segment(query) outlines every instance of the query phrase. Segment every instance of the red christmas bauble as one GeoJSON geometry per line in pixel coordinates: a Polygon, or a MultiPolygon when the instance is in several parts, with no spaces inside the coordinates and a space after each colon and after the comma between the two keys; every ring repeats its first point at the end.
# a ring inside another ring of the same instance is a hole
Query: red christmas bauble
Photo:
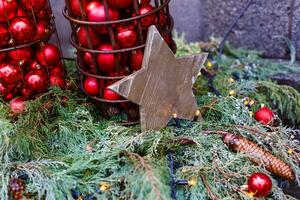
{"type": "Polygon", "coordinates": [[[84,82],[84,90],[89,94],[95,96],[99,94],[100,90],[100,84],[99,84],[97,79],[92,77],[87,77],[85,81],[84,82]]]}
{"type": "Polygon", "coordinates": [[[35,71],[40,70],[44,67],[42,66],[35,60],[33,60],[27,67],[27,71],[35,71]]]}
{"type": "Polygon", "coordinates": [[[254,194],[254,197],[266,197],[270,194],[272,187],[272,182],[270,178],[266,174],[262,173],[255,173],[251,175],[251,176],[248,180],[248,191],[254,194]]]}
{"type": "Polygon", "coordinates": [[[96,47],[100,42],[100,38],[98,37],[97,36],[95,32],[89,26],[88,28],[83,26],[81,26],[77,31],[77,36],[79,44],[83,47],[88,48],[89,48],[89,42],[88,37],[90,37],[91,47],[92,48],[96,47]]]}
{"type": "Polygon", "coordinates": [[[10,20],[14,18],[16,16],[18,7],[17,0],[0,0],[0,22],[7,22],[7,19],[10,20]]]}
{"type": "Polygon", "coordinates": [[[64,76],[65,71],[63,65],[63,64],[64,63],[60,62],[55,66],[51,66],[49,67],[50,73],[50,75],[55,75],[64,76]]]}
{"type": "Polygon", "coordinates": [[[57,46],[53,44],[49,43],[47,43],[43,45],[36,51],[35,55],[36,59],[41,65],[46,66],[55,66],[61,59],[61,55],[59,50],[57,46]]]}
{"type": "Polygon", "coordinates": [[[268,125],[274,120],[274,115],[273,111],[269,108],[265,106],[256,111],[255,115],[255,119],[259,122],[263,124],[268,125]]]}
{"type": "Polygon", "coordinates": [[[110,6],[115,8],[120,9],[126,8],[133,4],[133,0],[109,0],[107,1],[110,6]]]}
{"type": "Polygon", "coordinates": [[[43,20],[47,22],[49,22],[51,19],[51,14],[52,16],[51,11],[47,3],[44,8],[36,14],[36,16],[39,20],[43,20]]]}
{"type": "Polygon", "coordinates": [[[116,40],[119,46],[123,48],[127,48],[135,46],[135,45],[137,41],[137,36],[138,38],[136,31],[131,28],[132,27],[126,26],[119,26],[117,30],[118,30],[117,33],[116,40]]]}
{"type": "Polygon", "coordinates": [[[47,2],[47,0],[21,0],[21,2],[26,10],[28,11],[32,11],[32,10],[36,13],[37,13],[42,10],[45,6],[47,2]]]}
{"type": "Polygon", "coordinates": [[[135,71],[137,71],[141,69],[143,60],[143,53],[141,49],[140,49],[136,51],[132,51],[130,56],[130,60],[131,68],[135,71]]]}
{"type": "Polygon", "coordinates": [[[66,82],[65,84],[65,79],[61,76],[57,74],[51,74],[50,77],[50,82],[51,86],[54,86],[61,87],[61,88],[65,86],[66,82]]]}
{"type": "Polygon", "coordinates": [[[0,47],[4,47],[9,45],[10,37],[10,35],[7,28],[5,26],[1,25],[0,26],[0,47]]]}
{"type": "Polygon", "coordinates": [[[22,77],[21,74],[20,68],[18,66],[11,63],[1,63],[0,66],[0,79],[5,85],[16,84],[20,81],[22,77]]]}
{"type": "MultiPolygon", "coordinates": [[[[104,54],[98,54],[97,57],[97,63],[100,70],[101,71],[105,73],[111,73],[115,71],[116,65],[115,55],[111,53],[108,53],[104,54]]],[[[109,44],[101,44],[97,49],[97,50],[102,51],[109,51],[113,50],[112,46],[109,44]]],[[[119,55],[118,54],[117,58],[120,62],[121,59],[121,56],[119,55]]]]}
{"type": "Polygon", "coordinates": [[[22,44],[30,42],[33,40],[36,33],[36,27],[32,20],[31,20],[28,18],[16,18],[10,23],[9,30],[13,38],[15,43],[20,44],[22,44]]]}
{"type": "Polygon", "coordinates": [[[51,36],[49,33],[51,32],[51,26],[45,21],[39,21],[37,24],[37,32],[35,38],[37,40],[44,40],[46,42],[50,40],[51,36]]]}
{"type": "Polygon", "coordinates": [[[26,11],[24,11],[24,9],[20,7],[19,6],[17,12],[16,17],[21,18],[25,18],[29,17],[26,11]]]}
{"type": "Polygon", "coordinates": [[[151,0],[140,0],[140,2],[142,5],[149,4],[150,4],[151,0]]]}
{"type": "MultiPolygon", "coordinates": [[[[141,23],[143,27],[144,28],[148,28],[150,26],[155,24],[156,20],[157,16],[156,18],[155,12],[154,14],[149,15],[141,18],[141,23]]],[[[154,10],[153,6],[149,5],[142,5],[139,9],[139,14],[141,15],[146,14],[154,10]]],[[[135,16],[135,15],[136,14],[132,15],[135,16]]]]}
{"type": "MultiPolygon", "coordinates": [[[[86,13],[88,21],[95,22],[102,22],[106,21],[105,8],[103,4],[97,1],[91,1],[86,7],[86,13]]],[[[109,16],[107,16],[111,22],[119,19],[119,11],[111,8],[108,9],[109,16]]],[[[106,26],[95,26],[94,29],[99,32],[102,33],[106,34],[108,31],[108,30],[106,26]]]]}
{"type": "Polygon", "coordinates": [[[33,94],[33,92],[29,89],[26,87],[24,87],[23,89],[22,87],[21,94],[24,99],[30,99],[30,98],[33,94]]]}
{"type": "Polygon", "coordinates": [[[5,52],[1,52],[0,55],[0,63],[4,61],[6,58],[6,53],[5,52]]]}
{"type": "Polygon", "coordinates": [[[46,72],[42,70],[38,70],[40,71],[35,71],[29,72],[29,73],[25,75],[25,86],[29,88],[34,94],[46,91],[48,84],[48,78],[46,72]]]}
{"type": "Polygon", "coordinates": [[[84,10],[86,6],[89,2],[91,0],[70,0],[70,8],[72,16],[76,18],[82,18],[80,1],[82,2],[83,6],[82,10],[83,9],[84,10]]]}
{"type": "Polygon", "coordinates": [[[13,99],[10,103],[9,105],[10,109],[11,110],[13,114],[19,114],[24,112],[26,108],[25,99],[21,97],[20,97],[13,99]]]}
{"type": "Polygon", "coordinates": [[[0,96],[4,99],[2,100],[8,101],[14,98],[17,92],[17,90],[18,84],[11,84],[7,86],[1,83],[0,84],[0,96]]]}
{"type": "Polygon", "coordinates": [[[120,100],[120,96],[116,93],[108,88],[105,88],[103,94],[103,98],[106,100],[120,100]]]}
{"type": "Polygon", "coordinates": [[[8,59],[14,63],[19,65],[22,66],[31,62],[32,57],[33,53],[32,54],[32,49],[28,47],[23,48],[10,51],[7,53],[8,59]]]}

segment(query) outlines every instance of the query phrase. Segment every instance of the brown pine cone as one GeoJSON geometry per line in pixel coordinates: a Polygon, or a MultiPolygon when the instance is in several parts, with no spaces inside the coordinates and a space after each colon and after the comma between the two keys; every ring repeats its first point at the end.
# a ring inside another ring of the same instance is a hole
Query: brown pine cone
{"type": "Polygon", "coordinates": [[[21,200],[23,196],[23,194],[25,190],[25,184],[23,180],[22,179],[14,178],[9,181],[9,193],[13,199],[14,200],[21,200]]]}

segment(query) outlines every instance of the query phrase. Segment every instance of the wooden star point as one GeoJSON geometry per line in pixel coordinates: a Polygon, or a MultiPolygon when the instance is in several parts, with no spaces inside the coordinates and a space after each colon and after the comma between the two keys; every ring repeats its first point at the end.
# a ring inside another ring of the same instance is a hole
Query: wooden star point
{"type": "Polygon", "coordinates": [[[141,128],[143,132],[151,130],[159,130],[165,127],[172,118],[175,113],[178,118],[191,120],[195,117],[198,108],[197,103],[192,90],[194,84],[207,57],[207,54],[203,54],[188,56],[178,58],[177,59],[154,25],[149,29],[142,67],[142,69],[123,79],[110,86],[109,88],[129,100],[139,105],[140,107],[141,128]]]}

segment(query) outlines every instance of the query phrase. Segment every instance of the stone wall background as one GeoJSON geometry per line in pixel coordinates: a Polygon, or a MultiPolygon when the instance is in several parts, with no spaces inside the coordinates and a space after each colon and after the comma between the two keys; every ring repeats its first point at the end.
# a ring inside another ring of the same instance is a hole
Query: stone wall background
{"type": "MultiPolygon", "coordinates": [[[[266,57],[279,58],[288,57],[288,49],[285,43],[278,39],[272,38],[277,35],[284,36],[292,40],[298,51],[298,59],[300,59],[300,0],[254,0],[254,4],[250,7],[243,18],[230,36],[228,40],[237,47],[240,47],[262,51],[266,57]]],[[[247,0],[171,0],[171,11],[175,21],[176,30],[180,33],[184,32],[188,41],[208,40],[211,35],[222,37],[229,27],[232,22],[234,17],[238,15],[242,8],[244,7],[247,0]]],[[[65,56],[73,56],[73,51],[69,44],[70,27],[68,23],[61,14],[64,4],[64,0],[51,0],[52,7],[55,15],[59,33],[65,56]]]]}

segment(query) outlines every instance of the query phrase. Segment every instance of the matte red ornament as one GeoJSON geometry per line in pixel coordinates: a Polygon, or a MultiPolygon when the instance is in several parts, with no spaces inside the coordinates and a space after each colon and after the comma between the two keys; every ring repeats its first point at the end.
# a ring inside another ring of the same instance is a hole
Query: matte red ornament
{"type": "Polygon", "coordinates": [[[31,12],[32,10],[36,13],[40,12],[45,6],[47,4],[47,0],[21,0],[21,2],[23,6],[26,10],[31,12]]]}
{"type": "Polygon", "coordinates": [[[133,4],[133,0],[109,0],[107,1],[110,6],[118,9],[123,9],[128,7],[133,4]]]}
{"type": "MultiPolygon", "coordinates": [[[[86,13],[88,21],[95,22],[102,22],[106,21],[106,19],[105,8],[103,4],[97,1],[91,1],[86,7],[86,13]]],[[[119,19],[119,14],[118,10],[112,9],[114,8],[109,8],[109,16],[107,16],[110,21],[114,21],[119,19]]],[[[95,26],[94,29],[100,33],[104,34],[108,32],[108,30],[106,26],[95,26]]]]}
{"type": "MultiPolygon", "coordinates": [[[[155,14],[151,14],[151,15],[146,16],[142,18],[141,19],[141,23],[143,27],[144,28],[148,28],[150,26],[155,24],[156,20],[156,18],[157,18],[155,14]]],[[[149,5],[142,5],[139,9],[139,14],[141,15],[146,14],[154,10],[153,6],[149,5]]],[[[135,15],[136,14],[132,15],[135,16],[135,15]]]]}
{"type": "Polygon", "coordinates": [[[16,115],[16,114],[20,114],[24,112],[26,109],[25,99],[21,97],[20,97],[13,99],[10,103],[9,105],[10,109],[12,112],[12,113],[16,115]]]}
{"type": "Polygon", "coordinates": [[[135,71],[137,71],[141,69],[143,60],[143,54],[142,50],[138,49],[140,50],[134,51],[132,51],[130,56],[130,60],[131,68],[135,71]]]}
{"type": "Polygon", "coordinates": [[[43,66],[55,66],[61,59],[61,55],[59,50],[57,46],[53,44],[49,43],[47,43],[43,45],[36,51],[35,56],[37,61],[43,66]]]}
{"type": "Polygon", "coordinates": [[[266,197],[270,194],[272,187],[272,182],[270,178],[266,174],[262,173],[255,173],[251,175],[248,181],[248,189],[254,196],[255,197],[266,197]]]}
{"type": "Polygon", "coordinates": [[[9,45],[10,37],[10,35],[7,28],[3,25],[0,25],[0,47],[4,47],[9,45]]]}
{"type": "Polygon", "coordinates": [[[30,42],[33,40],[36,33],[36,27],[32,20],[31,20],[28,18],[15,18],[10,24],[9,29],[10,33],[11,33],[15,43],[18,44],[22,44],[30,42]]]}
{"type": "Polygon", "coordinates": [[[5,52],[1,52],[0,55],[0,63],[4,61],[6,58],[6,53],[5,52]]]}
{"type": "Polygon", "coordinates": [[[35,38],[37,40],[42,40],[46,42],[50,40],[51,36],[49,33],[51,32],[51,28],[50,23],[49,25],[46,21],[42,21],[42,20],[38,22],[37,23],[37,32],[35,38]]]}
{"type": "Polygon", "coordinates": [[[80,1],[84,4],[82,6],[83,12],[86,6],[89,2],[89,0],[70,0],[70,8],[72,16],[76,18],[82,18],[81,8],[80,1]]]}
{"type": "Polygon", "coordinates": [[[50,82],[51,86],[54,86],[61,87],[61,88],[65,86],[66,83],[65,80],[61,75],[57,74],[51,74],[50,77],[50,82]]]}
{"type": "Polygon", "coordinates": [[[115,92],[109,89],[110,88],[105,88],[103,94],[103,98],[106,100],[120,100],[120,96],[115,92]]]}
{"type": "Polygon", "coordinates": [[[18,66],[11,63],[1,63],[0,66],[0,81],[6,85],[15,84],[17,84],[21,79],[22,78],[20,68],[18,66]]]}
{"type": "Polygon", "coordinates": [[[259,122],[265,125],[267,125],[271,124],[274,119],[274,115],[273,111],[269,108],[265,106],[256,111],[255,115],[255,119],[259,122]]]}
{"type": "Polygon", "coordinates": [[[137,36],[138,38],[136,31],[129,26],[119,26],[117,30],[118,30],[116,38],[116,40],[119,46],[123,48],[127,48],[135,46],[135,45],[137,41],[137,36]]]}
{"type": "Polygon", "coordinates": [[[100,90],[100,85],[97,80],[96,78],[91,77],[87,77],[85,81],[84,82],[84,90],[89,94],[95,96],[99,94],[100,90]]]}
{"type": "Polygon", "coordinates": [[[100,38],[98,37],[97,36],[95,32],[90,27],[86,28],[88,27],[81,26],[77,31],[77,35],[78,41],[81,46],[86,48],[90,48],[88,39],[89,37],[91,41],[90,41],[92,46],[90,47],[92,48],[96,47],[100,42],[100,38]]]}
{"type": "Polygon", "coordinates": [[[18,7],[17,0],[0,0],[0,22],[7,22],[7,20],[11,20],[12,19],[16,16],[18,7]]]}
{"type": "MultiPolygon", "coordinates": [[[[111,53],[108,53],[104,54],[98,54],[97,57],[97,63],[100,70],[101,71],[105,73],[111,73],[115,71],[116,67],[115,68],[116,64],[115,55],[111,53]]],[[[97,50],[102,51],[111,51],[113,50],[112,45],[108,44],[101,44],[97,49],[97,50]]],[[[119,54],[117,57],[117,58],[120,62],[121,57],[119,54]]]]}
{"type": "Polygon", "coordinates": [[[16,64],[20,66],[23,66],[25,64],[29,64],[31,61],[33,55],[32,50],[31,48],[27,47],[23,48],[10,51],[7,54],[9,60],[16,64]]]}
{"type": "Polygon", "coordinates": [[[38,70],[40,71],[35,71],[29,72],[29,73],[25,75],[25,86],[29,88],[34,94],[46,91],[48,84],[48,80],[46,72],[42,70],[38,70]]]}
{"type": "Polygon", "coordinates": [[[27,70],[30,71],[35,71],[40,70],[44,67],[42,66],[35,60],[34,60],[27,66],[27,70]]]}

